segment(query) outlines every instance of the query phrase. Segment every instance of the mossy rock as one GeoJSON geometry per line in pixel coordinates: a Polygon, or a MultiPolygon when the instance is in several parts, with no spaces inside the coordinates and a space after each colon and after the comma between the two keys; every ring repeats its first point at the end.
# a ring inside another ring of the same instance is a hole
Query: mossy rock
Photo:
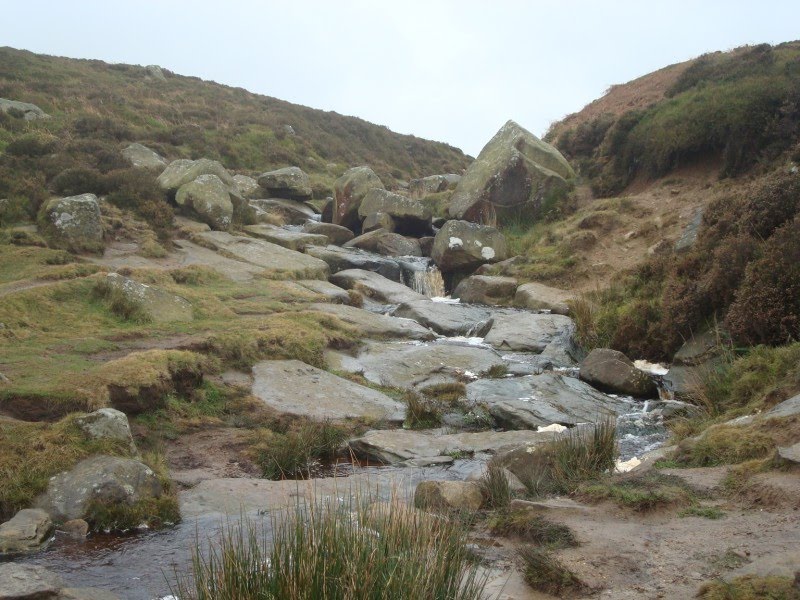
{"type": "Polygon", "coordinates": [[[76,252],[102,252],[104,245],[100,206],[97,197],[93,194],[80,194],[82,195],[51,199],[43,207],[39,216],[39,226],[41,231],[50,241],[52,246],[76,252]]]}

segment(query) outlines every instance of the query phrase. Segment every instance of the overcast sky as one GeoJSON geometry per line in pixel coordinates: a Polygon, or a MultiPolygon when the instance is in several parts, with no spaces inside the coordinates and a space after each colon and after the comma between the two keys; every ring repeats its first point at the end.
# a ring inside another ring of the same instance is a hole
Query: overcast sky
{"type": "Polygon", "coordinates": [[[358,116],[398,131],[449,143],[474,156],[504,122],[510,118],[542,136],[551,122],[577,110],[603,93],[611,84],[622,83],[659,68],[710,51],[763,42],[776,43],[800,38],[800,1],[565,1],[441,0],[389,2],[376,0],[206,1],[139,0],[132,2],[85,0],[1,0],[0,7],[3,23],[0,44],[47,54],[138,64],[158,64],[180,74],[192,75],[317,108],[358,116]]]}

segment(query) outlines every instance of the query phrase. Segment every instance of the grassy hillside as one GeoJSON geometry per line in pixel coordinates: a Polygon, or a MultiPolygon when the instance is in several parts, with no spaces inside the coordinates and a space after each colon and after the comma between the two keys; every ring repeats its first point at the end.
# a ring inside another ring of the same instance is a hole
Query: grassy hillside
{"type": "MultiPolygon", "coordinates": [[[[332,181],[350,166],[369,163],[389,187],[395,180],[446,172],[460,172],[470,160],[459,150],[448,145],[399,134],[360,119],[308,108],[246,91],[167,72],[165,82],[150,77],[144,67],[39,55],[10,48],[0,48],[0,98],[34,103],[54,117],[50,120],[29,122],[0,112],[0,197],[31,202],[35,208],[48,193],[66,191],[57,178],[76,178],[70,169],[90,170],[89,179],[128,167],[120,160],[119,149],[134,141],[144,143],[170,159],[207,157],[221,161],[228,169],[249,174],[290,165],[298,165],[312,176],[316,196],[328,195],[332,181]]],[[[100,192],[109,192],[120,187],[114,180],[98,186],[100,192]]]]}
{"type": "Polygon", "coordinates": [[[740,48],[728,53],[716,52],[662,70],[624,85],[613,86],[606,96],[552,127],[546,138],[553,143],[576,165],[598,195],[606,196],[618,194],[637,177],[653,178],[663,176],[678,168],[710,159],[720,162],[722,176],[737,176],[780,159],[786,152],[796,160],[800,152],[800,41],[773,46],[765,44],[740,48]]]}

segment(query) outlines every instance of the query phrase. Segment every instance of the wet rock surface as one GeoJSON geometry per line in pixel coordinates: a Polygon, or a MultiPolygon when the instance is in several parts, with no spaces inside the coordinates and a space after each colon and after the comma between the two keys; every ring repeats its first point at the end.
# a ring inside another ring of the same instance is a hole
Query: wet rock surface
{"type": "Polygon", "coordinates": [[[47,512],[40,509],[23,509],[16,513],[10,520],[0,524],[0,556],[30,553],[38,550],[49,540],[54,528],[53,524],[47,512]]]}
{"type": "Polygon", "coordinates": [[[413,319],[418,322],[442,335],[449,336],[462,336],[471,335],[479,337],[489,331],[492,314],[488,309],[482,307],[436,302],[423,297],[418,299],[402,302],[393,313],[395,316],[413,319]]]}

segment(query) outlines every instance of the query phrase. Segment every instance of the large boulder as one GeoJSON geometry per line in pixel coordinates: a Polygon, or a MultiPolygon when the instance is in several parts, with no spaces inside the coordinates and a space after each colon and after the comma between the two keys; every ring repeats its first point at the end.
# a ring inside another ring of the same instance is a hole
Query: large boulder
{"type": "Polygon", "coordinates": [[[377,273],[361,269],[350,269],[337,272],[330,276],[330,281],[341,288],[360,292],[365,296],[385,304],[399,304],[403,302],[412,302],[418,300],[424,300],[428,301],[426,297],[401,284],[387,278],[377,273]]]}
{"type": "Polygon", "coordinates": [[[154,322],[192,321],[193,316],[192,305],[184,298],[169,293],[159,288],[146,284],[141,283],[116,273],[109,273],[106,277],[104,282],[107,287],[126,298],[129,302],[134,303],[154,322]]]}
{"type": "Polygon", "coordinates": [[[476,224],[466,221],[452,220],[447,222],[437,233],[434,240],[431,257],[442,272],[465,272],[473,270],[482,264],[502,261],[507,258],[508,253],[506,240],[503,234],[495,228],[476,224]]]}
{"type": "Polygon", "coordinates": [[[481,507],[483,500],[480,484],[476,482],[427,480],[420,482],[417,486],[414,496],[414,504],[416,508],[434,510],[452,510],[470,512],[477,511],[481,507]]]}
{"type": "Polygon", "coordinates": [[[40,509],[23,509],[16,513],[14,517],[5,523],[0,524],[0,557],[4,554],[23,554],[38,550],[49,540],[54,528],[48,513],[40,509]]]}
{"type": "Polygon", "coordinates": [[[267,192],[268,196],[299,200],[306,200],[312,198],[312,192],[310,180],[307,174],[298,167],[294,166],[267,172],[260,175],[258,179],[258,185],[267,192]]]}
{"type": "Polygon", "coordinates": [[[158,169],[164,169],[167,165],[167,161],[157,153],[151,149],[139,143],[135,143],[128,146],[121,152],[124,159],[135,168],[158,169]]]}
{"type": "Polygon", "coordinates": [[[333,223],[347,227],[356,233],[361,232],[361,221],[358,211],[362,201],[369,191],[376,188],[385,189],[379,177],[368,166],[352,167],[334,182],[334,188],[333,223]]]}
{"type": "Polygon", "coordinates": [[[449,211],[451,218],[476,222],[504,224],[511,219],[523,216],[529,220],[537,218],[548,208],[548,204],[570,189],[575,173],[569,164],[556,148],[542,141],[513,121],[508,121],[481,151],[477,158],[467,169],[450,200],[449,211]]]}
{"type": "Polygon", "coordinates": [[[97,252],[103,249],[103,229],[100,209],[97,197],[93,194],[88,193],[75,196],[51,199],[44,206],[39,220],[41,230],[51,241],[54,246],[74,251],[82,251],[97,252]]]}
{"type": "Polygon", "coordinates": [[[29,121],[39,119],[49,119],[50,115],[46,114],[41,108],[34,104],[6,99],[0,98],[0,112],[8,113],[20,115],[24,120],[29,121]]]}
{"type": "Polygon", "coordinates": [[[498,350],[521,352],[530,352],[543,355],[561,367],[571,365],[578,352],[574,339],[576,328],[574,322],[564,315],[539,314],[507,310],[495,311],[491,327],[483,340],[498,350]]]}
{"type": "Polygon", "coordinates": [[[307,221],[317,219],[317,213],[308,205],[298,200],[288,199],[271,198],[269,199],[254,199],[249,201],[249,204],[269,217],[267,220],[275,221],[289,225],[304,225],[307,221]]]}
{"type": "Polygon", "coordinates": [[[632,396],[638,398],[658,398],[658,389],[653,379],[635,366],[631,360],[622,353],[611,349],[599,348],[592,350],[580,364],[580,379],[603,391],[632,396]]]}
{"type": "Polygon", "coordinates": [[[330,244],[337,245],[342,245],[354,238],[354,233],[350,230],[344,227],[330,223],[313,221],[307,221],[303,227],[303,232],[319,235],[323,235],[327,237],[330,244]]]}
{"type": "Polygon", "coordinates": [[[570,292],[535,282],[531,282],[519,286],[514,297],[514,301],[515,305],[532,310],[546,310],[558,314],[565,315],[569,314],[569,306],[568,302],[574,298],[574,294],[570,292]]]}
{"type": "Polygon", "coordinates": [[[429,208],[420,203],[401,195],[382,189],[375,188],[369,191],[363,199],[358,209],[359,216],[364,219],[372,215],[380,214],[387,215],[391,218],[395,232],[402,234],[419,236],[431,233],[431,213],[429,208]]]}
{"type": "Polygon", "coordinates": [[[241,196],[247,199],[256,198],[260,195],[260,188],[257,181],[253,178],[242,174],[237,174],[233,176],[234,186],[241,196]]]}
{"type": "Polygon", "coordinates": [[[332,245],[324,246],[308,246],[304,249],[306,254],[321,259],[327,263],[332,274],[345,270],[356,269],[371,271],[395,282],[401,282],[401,269],[397,262],[389,258],[375,255],[355,248],[345,248],[332,245]]]}
{"type": "Polygon", "coordinates": [[[678,399],[689,399],[696,390],[697,386],[707,377],[720,369],[724,366],[723,350],[719,335],[714,331],[707,331],[694,335],[682,345],[673,357],[672,364],[667,374],[663,376],[664,382],[678,399]]]}
{"type": "Polygon", "coordinates": [[[76,519],[91,517],[90,512],[94,504],[98,503],[105,506],[131,506],[140,501],[152,498],[159,498],[163,492],[162,485],[153,470],[137,460],[102,455],[88,458],[80,462],[68,472],[63,472],[51,478],[46,492],[36,500],[36,505],[48,512],[55,521],[60,522],[76,519]]]}
{"type": "Polygon", "coordinates": [[[202,175],[215,175],[229,188],[235,188],[235,182],[230,174],[221,163],[205,158],[196,160],[182,159],[172,161],[157,178],[158,185],[170,194],[176,193],[180,187],[196,179],[202,175]]]}
{"type": "Polygon", "coordinates": [[[253,368],[254,381],[252,391],[254,396],[279,413],[313,418],[338,420],[358,418],[398,422],[403,421],[405,409],[402,404],[380,392],[337,376],[297,360],[274,360],[258,363],[253,368]]]}
{"type": "Polygon", "coordinates": [[[201,221],[206,223],[214,230],[226,230],[230,228],[233,218],[234,208],[228,188],[218,176],[213,174],[204,174],[187,183],[183,184],[177,191],[175,198],[177,204],[193,211],[201,221]]]}
{"type": "Polygon", "coordinates": [[[122,412],[113,408],[102,408],[90,413],[76,418],[75,422],[88,438],[98,440],[108,440],[125,442],[130,448],[133,453],[137,452],[127,416],[122,412]]]}
{"type": "Polygon", "coordinates": [[[455,298],[459,298],[462,302],[492,305],[502,305],[509,304],[517,289],[517,280],[509,277],[482,275],[473,275],[462,280],[456,287],[452,295],[455,298]]]}
{"type": "Polygon", "coordinates": [[[420,256],[422,255],[419,243],[416,239],[407,237],[380,228],[358,236],[343,245],[346,247],[352,247],[387,256],[420,256]]]}
{"type": "Polygon", "coordinates": [[[422,178],[410,180],[408,186],[409,195],[413,199],[421,199],[428,195],[445,191],[449,189],[454,189],[461,180],[461,175],[453,174],[441,174],[439,175],[433,175],[422,178]]]}

